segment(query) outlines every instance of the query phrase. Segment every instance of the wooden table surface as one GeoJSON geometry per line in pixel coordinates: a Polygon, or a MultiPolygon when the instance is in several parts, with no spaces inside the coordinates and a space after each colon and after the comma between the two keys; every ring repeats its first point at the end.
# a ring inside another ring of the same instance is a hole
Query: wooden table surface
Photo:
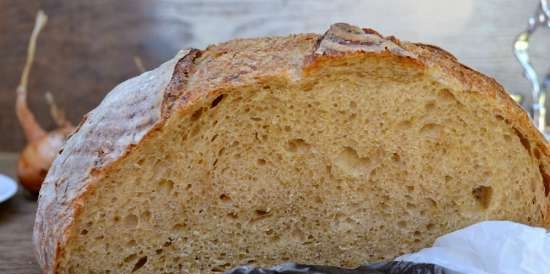
{"type": "MultiPolygon", "coordinates": [[[[0,274],[37,274],[41,272],[34,258],[32,246],[32,230],[37,203],[34,197],[20,189],[16,196],[5,202],[0,205],[0,274]]],[[[0,173],[15,178],[16,154],[10,153],[0,153],[0,173]]]]}

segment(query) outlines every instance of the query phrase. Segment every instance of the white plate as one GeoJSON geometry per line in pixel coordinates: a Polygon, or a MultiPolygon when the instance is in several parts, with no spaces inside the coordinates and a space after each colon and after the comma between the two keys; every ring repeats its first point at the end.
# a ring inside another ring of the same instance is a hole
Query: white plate
{"type": "Polygon", "coordinates": [[[12,179],[4,175],[0,174],[0,203],[4,202],[5,201],[14,196],[17,191],[17,183],[12,179]]]}

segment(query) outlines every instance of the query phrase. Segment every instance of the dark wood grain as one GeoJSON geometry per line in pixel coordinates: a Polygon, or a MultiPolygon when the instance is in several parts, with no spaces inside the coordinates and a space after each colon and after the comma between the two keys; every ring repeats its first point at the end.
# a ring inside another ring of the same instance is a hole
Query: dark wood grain
{"type": "Polygon", "coordinates": [[[148,67],[155,66],[171,57],[192,38],[185,21],[172,18],[161,20],[151,12],[154,1],[37,1],[1,0],[0,8],[0,79],[0,131],[6,133],[0,139],[0,150],[9,151],[18,151],[24,143],[23,137],[14,115],[14,94],[24,62],[26,46],[36,12],[39,8],[44,9],[49,16],[49,22],[40,37],[36,61],[32,71],[29,89],[30,106],[37,115],[41,124],[51,129],[53,125],[43,95],[47,91],[51,91],[66,111],[68,117],[76,124],[82,115],[96,106],[104,95],[118,83],[139,73],[133,62],[133,56],[140,56],[148,67]]]}
{"type": "MultiPolygon", "coordinates": [[[[37,204],[35,198],[21,189],[16,196],[4,203],[0,203],[0,273],[13,274],[39,274],[40,270],[34,258],[32,246],[32,228],[37,204]]],[[[0,173],[13,177],[15,176],[15,171],[16,155],[12,153],[0,153],[0,173]]]]}

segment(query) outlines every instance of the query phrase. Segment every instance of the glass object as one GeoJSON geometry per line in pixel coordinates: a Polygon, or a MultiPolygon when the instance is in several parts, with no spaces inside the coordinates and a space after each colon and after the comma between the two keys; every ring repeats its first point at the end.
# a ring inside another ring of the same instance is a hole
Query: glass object
{"type": "Polygon", "coordinates": [[[523,68],[524,76],[530,81],[532,88],[531,95],[533,104],[528,109],[535,125],[544,135],[548,140],[550,137],[550,128],[547,129],[546,120],[546,110],[545,105],[547,92],[550,87],[550,70],[547,72],[542,81],[540,80],[536,71],[530,61],[528,52],[530,40],[529,39],[532,34],[540,27],[546,27],[550,28],[550,2],[547,0],[541,0],[533,16],[528,19],[528,28],[518,35],[514,44],[514,53],[516,58],[523,68]]]}

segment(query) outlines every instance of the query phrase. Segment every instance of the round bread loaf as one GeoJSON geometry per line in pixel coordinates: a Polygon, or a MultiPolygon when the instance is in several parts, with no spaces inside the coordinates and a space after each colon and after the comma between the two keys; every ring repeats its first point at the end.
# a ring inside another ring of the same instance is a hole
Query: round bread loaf
{"type": "Polygon", "coordinates": [[[549,146],[531,123],[527,115],[495,81],[463,65],[450,54],[434,46],[405,42],[346,24],[335,24],[323,35],[309,34],[229,41],[204,50],[188,49],[158,68],[120,84],[81,123],[77,131],[69,138],[50,170],[41,191],[33,238],[38,260],[46,273],[177,273],[200,274],[219,272],[244,264],[267,266],[287,261],[348,267],[389,258],[428,246],[437,236],[486,219],[505,219],[538,226],[548,226],[548,194],[550,190],[549,146]]]}

